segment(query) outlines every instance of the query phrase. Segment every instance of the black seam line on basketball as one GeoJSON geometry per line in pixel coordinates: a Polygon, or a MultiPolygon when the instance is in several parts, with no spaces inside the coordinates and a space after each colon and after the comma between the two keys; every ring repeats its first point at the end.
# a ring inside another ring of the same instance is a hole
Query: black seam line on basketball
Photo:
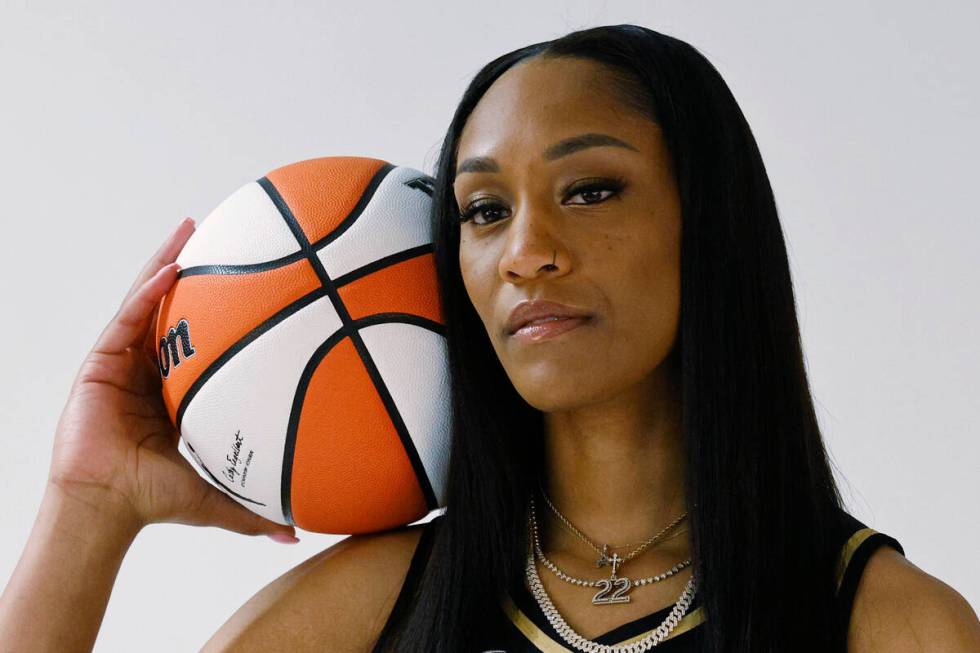
{"type": "MultiPolygon", "coordinates": [[[[344,339],[352,335],[352,330],[347,327],[341,327],[319,346],[311,356],[302,373],[295,392],[285,439],[281,481],[282,512],[288,522],[295,526],[292,516],[291,495],[292,463],[294,458],[296,439],[306,393],[312,376],[322,361],[333,347],[344,339]]],[[[402,313],[380,313],[356,320],[352,323],[354,330],[378,324],[400,323],[411,324],[444,335],[443,325],[417,315],[402,313]]],[[[428,474],[419,457],[417,466],[413,454],[417,454],[414,445],[406,450],[417,476],[420,488],[425,497],[429,510],[434,509],[429,500],[429,492],[434,496],[428,474]]],[[[382,394],[382,399],[386,406],[400,436],[404,426],[399,427],[396,417],[400,420],[400,415],[389,404],[382,394]]],[[[378,382],[372,379],[376,386],[378,382]]]]}
{"type": "Polygon", "coordinates": [[[415,314],[396,312],[388,312],[384,313],[376,313],[353,321],[353,327],[359,330],[372,325],[397,323],[408,324],[419,327],[446,337],[446,329],[443,324],[415,314]]]}
{"type": "Polygon", "coordinates": [[[339,288],[362,277],[389,266],[428,254],[433,251],[433,246],[431,243],[414,247],[383,257],[334,279],[334,284],[339,288]]]}
{"type": "MultiPolygon", "coordinates": [[[[347,217],[331,232],[311,245],[313,249],[318,251],[341,236],[356,220],[373,197],[382,180],[393,170],[394,166],[382,168],[368,184],[358,203],[347,217]]],[[[424,177],[418,177],[402,182],[406,186],[423,192],[432,197],[434,190],[434,180],[430,181],[424,177]]]]}
{"type": "Polygon", "coordinates": [[[185,439],[185,444],[192,452],[196,461],[212,480],[229,493],[245,501],[265,507],[267,504],[246,497],[236,492],[227,486],[222,482],[209,470],[200,457],[187,440],[185,439]]]}
{"type": "Polygon", "coordinates": [[[177,278],[200,275],[235,275],[257,273],[286,266],[300,260],[306,259],[306,253],[301,250],[287,256],[264,262],[252,264],[220,264],[193,266],[183,269],[178,273],[177,278]]]}
{"type": "MultiPolygon", "coordinates": [[[[236,275],[257,273],[286,266],[307,258],[307,253],[301,250],[287,256],[266,262],[251,264],[219,264],[194,266],[182,269],[178,273],[177,278],[201,275],[236,275]]],[[[339,287],[382,268],[426,254],[433,252],[434,246],[430,243],[403,250],[376,260],[339,277],[334,280],[335,285],[339,287]]]]}
{"type": "MultiPolygon", "coordinates": [[[[297,387],[289,419],[285,441],[281,480],[282,513],[290,524],[296,525],[292,518],[291,497],[292,464],[295,451],[295,444],[302,404],[310,380],[315,369],[333,346],[349,335],[348,329],[341,327],[317,348],[304,369],[297,387]]],[[[445,336],[445,327],[439,323],[417,315],[402,313],[380,313],[353,321],[355,329],[385,323],[405,323],[427,329],[445,336]]]]}
{"type": "Polygon", "coordinates": [[[424,174],[422,176],[411,179],[403,183],[408,186],[420,190],[424,192],[431,197],[434,195],[435,181],[434,177],[424,174]]]}
{"type": "Polygon", "coordinates": [[[284,219],[300,246],[308,255],[321,246],[331,241],[349,228],[352,223],[356,220],[373,197],[377,188],[386,176],[396,167],[392,164],[386,163],[375,173],[353,208],[329,234],[318,241],[315,246],[310,242],[309,238],[301,228],[292,211],[271,180],[267,177],[260,178],[256,181],[266,192],[284,219]]]}
{"type": "Polygon", "coordinates": [[[351,333],[351,340],[362,359],[366,368],[402,442],[404,450],[410,461],[414,470],[428,510],[436,509],[438,505],[428,474],[400,413],[383,379],[358,331],[354,329],[351,333]]]}
{"type": "MultiPolygon", "coordinates": [[[[193,266],[178,271],[177,278],[200,275],[231,275],[256,273],[284,266],[306,258],[307,254],[301,250],[283,257],[261,263],[245,264],[213,264],[193,266]]],[[[407,249],[385,257],[337,278],[335,282],[338,287],[388,265],[433,251],[432,243],[407,249]]],[[[405,185],[422,191],[431,196],[433,195],[433,178],[424,176],[405,181],[405,185]]],[[[326,238],[310,246],[316,250],[329,242],[326,238]]]]}
{"type": "MultiPolygon", "coordinates": [[[[304,258],[308,255],[302,250],[281,258],[254,264],[222,264],[193,266],[178,271],[177,279],[185,276],[246,274],[278,268],[304,258]]],[[[368,274],[387,265],[418,256],[419,254],[434,251],[431,243],[390,255],[337,278],[334,282],[338,287],[361,276],[368,274]]],[[[360,202],[337,228],[330,235],[310,245],[312,249],[317,250],[344,232],[363,211],[368,201],[364,201],[362,206],[360,202]]],[[[406,186],[422,191],[431,197],[434,192],[434,178],[424,175],[403,182],[406,186]]],[[[389,164],[384,167],[372,178],[362,199],[372,197],[380,183],[395,166],[389,164]]]]}
{"type": "Polygon", "coordinates": [[[287,318],[301,309],[326,295],[326,288],[319,287],[281,309],[247,333],[216,358],[199,376],[192,384],[182,399],[176,413],[176,423],[178,430],[182,423],[183,416],[192,400],[208,380],[226,363],[240,351],[260,336],[287,318]]]}
{"type": "Polygon", "coordinates": [[[360,216],[374,197],[377,190],[383,181],[396,168],[393,164],[387,163],[379,168],[368,182],[355,205],[345,217],[327,234],[312,244],[304,234],[303,238],[310,246],[312,250],[318,250],[343,235],[360,216]]]}
{"type": "Polygon", "coordinates": [[[291,493],[292,467],[298,428],[302,412],[303,402],[312,376],[319,364],[333,346],[348,336],[347,330],[342,328],[335,332],[316,349],[304,367],[295,391],[288,422],[284,446],[284,452],[281,475],[281,510],[286,520],[292,525],[296,525],[292,517],[291,493]]]}
{"type": "MultiPolygon", "coordinates": [[[[271,181],[266,176],[258,180],[259,185],[265,190],[277,208],[311,263],[332,302],[334,308],[366,368],[403,444],[403,448],[415,471],[429,510],[438,508],[437,500],[421,459],[389,392],[366,347],[356,329],[352,328],[352,319],[338,292],[337,288],[330,277],[288,205],[271,181]]],[[[368,202],[382,179],[396,167],[386,163],[375,175],[351,214],[358,214],[368,202]]],[[[350,215],[343,222],[349,226],[350,215]]],[[[284,457],[293,453],[284,452],[284,457]]]]}

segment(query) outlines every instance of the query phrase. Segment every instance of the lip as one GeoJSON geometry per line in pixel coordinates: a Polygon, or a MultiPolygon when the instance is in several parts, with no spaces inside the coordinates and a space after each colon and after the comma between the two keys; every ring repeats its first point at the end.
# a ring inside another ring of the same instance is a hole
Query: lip
{"type": "Polygon", "coordinates": [[[538,300],[525,300],[518,303],[512,310],[505,325],[505,334],[513,337],[517,331],[532,321],[545,318],[564,318],[534,326],[543,334],[555,331],[559,328],[563,331],[588,322],[593,316],[587,311],[560,303],[537,299],[538,300]]]}
{"type": "Polygon", "coordinates": [[[560,318],[550,321],[527,325],[514,333],[511,337],[520,341],[530,343],[537,342],[558,336],[578,327],[586,324],[590,322],[590,318],[578,317],[574,318],[560,318]]]}

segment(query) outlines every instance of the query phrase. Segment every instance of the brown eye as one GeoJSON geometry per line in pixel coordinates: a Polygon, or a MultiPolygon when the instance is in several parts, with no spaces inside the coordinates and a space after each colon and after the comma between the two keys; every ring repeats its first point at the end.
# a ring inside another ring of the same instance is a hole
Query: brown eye
{"type": "Polygon", "coordinates": [[[491,223],[501,218],[499,217],[488,219],[484,212],[494,213],[498,209],[505,208],[498,203],[490,201],[483,202],[475,202],[468,207],[464,212],[460,214],[460,222],[468,221],[477,215],[483,215],[483,221],[473,220],[474,224],[482,225],[491,223]]]}
{"type": "Polygon", "coordinates": [[[601,179],[586,182],[570,188],[566,192],[566,197],[572,197],[577,195],[588,196],[593,196],[604,191],[610,192],[610,196],[600,197],[594,201],[578,202],[572,204],[584,204],[586,205],[599,203],[621,192],[625,186],[625,181],[621,179],[601,179]]]}

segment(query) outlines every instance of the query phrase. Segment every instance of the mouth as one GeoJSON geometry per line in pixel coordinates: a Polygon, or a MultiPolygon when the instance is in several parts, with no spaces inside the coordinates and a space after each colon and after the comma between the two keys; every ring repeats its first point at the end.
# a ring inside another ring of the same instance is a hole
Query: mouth
{"type": "Polygon", "coordinates": [[[592,323],[592,316],[570,316],[566,317],[548,316],[530,321],[509,335],[516,340],[529,343],[538,342],[560,336],[573,330],[592,323]]]}
{"type": "Polygon", "coordinates": [[[519,301],[512,309],[504,325],[504,332],[508,335],[514,335],[518,330],[535,323],[541,323],[557,319],[574,318],[590,318],[593,314],[585,309],[541,298],[519,301]]]}

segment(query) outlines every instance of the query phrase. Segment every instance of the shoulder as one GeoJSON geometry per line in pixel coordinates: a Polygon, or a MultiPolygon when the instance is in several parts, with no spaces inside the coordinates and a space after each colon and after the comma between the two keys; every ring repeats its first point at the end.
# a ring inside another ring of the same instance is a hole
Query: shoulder
{"type": "Polygon", "coordinates": [[[310,557],[261,589],[235,612],[201,649],[202,653],[243,653],[274,650],[307,651],[366,652],[371,650],[396,602],[418,544],[427,524],[422,524],[374,534],[350,536],[310,557]]]}
{"type": "Polygon", "coordinates": [[[952,587],[925,572],[909,561],[896,549],[881,545],[868,558],[860,577],[854,597],[848,633],[848,651],[855,653],[887,652],[892,653],[965,653],[980,650],[980,623],[968,602],[952,587]]]}

